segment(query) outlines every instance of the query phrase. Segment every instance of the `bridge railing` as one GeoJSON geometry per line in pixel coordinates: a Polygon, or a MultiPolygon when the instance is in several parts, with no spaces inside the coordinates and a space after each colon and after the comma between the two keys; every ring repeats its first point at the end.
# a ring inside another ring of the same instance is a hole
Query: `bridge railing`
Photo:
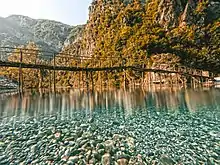
{"type": "Polygon", "coordinates": [[[106,57],[98,57],[82,56],[78,56],[69,54],[61,53],[57,53],[46,51],[42,51],[35,49],[16,48],[6,47],[0,47],[0,62],[17,63],[36,65],[41,65],[65,67],[81,67],[85,68],[90,67],[96,67],[96,68],[104,66],[107,67],[117,67],[124,66],[129,63],[128,62],[124,62],[122,57],[114,57],[110,56],[106,57]]]}
{"type": "Polygon", "coordinates": [[[196,76],[208,76],[210,72],[205,72],[201,70],[189,68],[183,66],[172,64],[168,67],[165,66],[168,64],[162,64],[158,67],[154,68],[149,68],[147,59],[138,57],[134,58],[133,56],[125,58],[121,56],[116,57],[111,55],[106,57],[86,56],[74,56],[69,54],[61,53],[57,53],[46,51],[41,51],[37,49],[14,48],[6,47],[0,47],[0,62],[17,63],[32,65],[41,65],[55,67],[70,67],[91,68],[112,67],[131,66],[142,69],[152,69],[163,70],[169,72],[174,72],[178,73],[191,75],[196,76]]]}
{"type": "Polygon", "coordinates": [[[185,74],[189,75],[194,76],[209,77],[211,77],[209,76],[213,77],[213,74],[208,72],[209,71],[204,71],[199,69],[195,69],[184,66],[173,64],[159,64],[158,66],[153,68],[153,69],[158,70],[162,70],[175,73],[184,74],[185,74]]]}

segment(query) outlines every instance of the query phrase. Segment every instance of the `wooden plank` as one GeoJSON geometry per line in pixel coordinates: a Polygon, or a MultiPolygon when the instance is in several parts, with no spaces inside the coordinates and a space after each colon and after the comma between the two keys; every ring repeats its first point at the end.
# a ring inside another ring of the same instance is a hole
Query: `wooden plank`
{"type": "Polygon", "coordinates": [[[53,86],[55,92],[56,90],[56,70],[55,72],[56,68],[55,70],[56,66],[56,62],[55,59],[56,61],[55,54],[53,54],[53,67],[52,65],[53,69],[53,82],[54,88],[53,86]]]}
{"type": "Polygon", "coordinates": [[[23,91],[23,77],[22,68],[23,54],[21,50],[20,51],[20,56],[19,69],[19,90],[22,91],[23,91]]]}
{"type": "MultiPolygon", "coordinates": [[[[65,71],[89,71],[87,72],[96,71],[114,71],[112,70],[120,71],[124,69],[131,69],[135,71],[151,72],[170,73],[177,73],[183,75],[195,76],[191,73],[192,74],[182,72],[180,71],[170,71],[157,69],[153,69],[143,68],[132,66],[126,66],[108,67],[100,67],[90,68],[76,67],[72,67],[58,66],[42,65],[28,64],[17,62],[4,62],[0,61],[0,66],[9,67],[14,67],[18,68],[20,67],[25,68],[42,69],[52,70],[56,71],[60,70],[65,71]]],[[[203,76],[201,77],[206,77],[208,78],[210,76],[203,76]]],[[[200,77],[202,76],[197,76],[200,77]]]]}

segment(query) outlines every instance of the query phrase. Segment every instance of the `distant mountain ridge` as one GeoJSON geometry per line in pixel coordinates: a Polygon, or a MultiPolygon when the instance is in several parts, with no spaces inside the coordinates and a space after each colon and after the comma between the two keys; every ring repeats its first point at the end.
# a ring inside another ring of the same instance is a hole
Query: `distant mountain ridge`
{"type": "Polygon", "coordinates": [[[0,47],[13,47],[22,45],[26,45],[29,41],[34,42],[43,50],[58,52],[63,48],[64,44],[67,45],[75,41],[72,41],[77,38],[77,34],[82,30],[83,25],[76,26],[72,26],[59,22],[51,20],[41,19],[34,19],[26,16],[18,15],[12,15],[6,18],[0,17],[0,47]]]}

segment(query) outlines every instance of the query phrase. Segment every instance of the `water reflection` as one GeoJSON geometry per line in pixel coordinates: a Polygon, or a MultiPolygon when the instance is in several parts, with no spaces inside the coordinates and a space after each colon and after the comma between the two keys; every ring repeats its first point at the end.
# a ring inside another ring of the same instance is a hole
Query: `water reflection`
{"type": "Polygon", "coordinates": [[[219,109],[220,103],[220,89],[213,88],[209,89],[202,88],[198,89],[164,88],[153,87],[149,89],[129,89],[127,90],[119,89],[99,91],[94,91],[94,92],[76,89],[74,90],[60,90],[55,94],[50,92],[44,91],[36,92],[30,91],[21,95],[17,94],[8,95],[10,94],[0,94],[0,114],[1,118],[13,116],[37,116],[41,114],[52,114],[56,113],[63,114],[67,114],[71,115],[75,111],[83,110],[90,113],[96,110],[100,110],[108,112],[114,109],[122,109],[126,115],[131,115],[140,111],[146,110],[152,108],[152,107],[158,111],[189,111],[193,112],[199,110],[199,107],[204,106],[210,106],[214,109],[219,109]]]}

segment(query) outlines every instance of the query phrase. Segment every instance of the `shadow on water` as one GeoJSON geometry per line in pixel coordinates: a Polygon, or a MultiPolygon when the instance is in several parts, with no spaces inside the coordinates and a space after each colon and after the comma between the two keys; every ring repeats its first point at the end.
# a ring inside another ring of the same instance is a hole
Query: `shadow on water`
{"type": "Polygon", "coordinates": [[[17,117],[37,116],[41,115],[62,114],[72,115],[75,111],[83,111],[89,114],[95,111],[109,113],[116,111],[120,111],[127,115],[134,115],[144,111],[153,110],[157,112],[194,112],[200,110],[201,107],[208,106],[210,110],[220,109],[220,90],[216,88],[208,88],[186,89],[175,87],[172,88],[168,87],[157,88],[157,86],[153,86],[149,89],[144,89],[140,88],[134,89],[119,89],[99,90],[91,91],[76,89],[60,89],[55,93],[46,90],[36,91],[27,91],[21,94],[17,93],[5,94],[0,95],[0,118],[16,116],[17,117]]]}

